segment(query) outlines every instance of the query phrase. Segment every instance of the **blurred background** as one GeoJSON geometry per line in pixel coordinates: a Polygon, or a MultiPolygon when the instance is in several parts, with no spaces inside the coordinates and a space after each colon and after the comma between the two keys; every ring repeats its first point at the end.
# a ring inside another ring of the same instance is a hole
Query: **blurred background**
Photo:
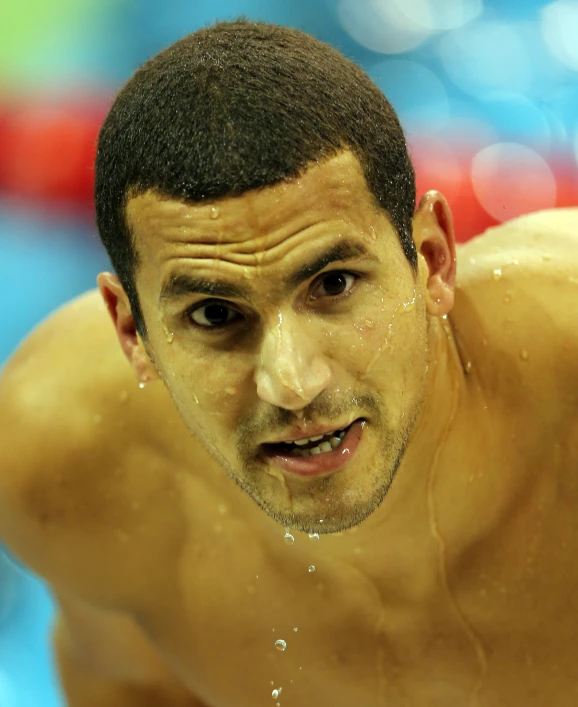
{"type": "MultiPolygon", "coordinates": [[[[417,173],[419,195],[433,187],[443,192],[454,210],[458,241],[465,241],[492,225],[528,212],[556,206],[578,206],[578,0],[235,0],[24,0],[14,3],[3,0],[0,11],[0,366],[37,322],[71,297],[95,286],[96,273],[110,266],[95,231],[92,200],[93,162],[98,131],[116,92],[141,63],[181,36],[218,19],[244,17],[296,27],[334,45],[368,72],[397,109],[407,134],[417,173]]],[[[61,702],[46,640],[53,609],[45,586],[0,550],[0,707],[60,707],[61,702]]]]}

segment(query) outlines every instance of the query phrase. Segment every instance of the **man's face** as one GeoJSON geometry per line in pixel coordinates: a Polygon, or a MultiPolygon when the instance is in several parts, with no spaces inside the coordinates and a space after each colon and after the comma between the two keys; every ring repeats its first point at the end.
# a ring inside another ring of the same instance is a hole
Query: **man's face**
{"type": "Polygon", "coordinates": [[[184,422],[239,485],[271,516],[285,525],[308,532],[336,532],[361,522],[381,503],[389,487],[423,403],[426,365],[428,361],[427,324],[423,295],[386,213],[375,208],[357,159],[347,152],[310,167],[299,179],[210,204],[188,205],[146,193],[130,200],[126,213],[141,257],[136,282],[148,331],[148,350],[184,422]],[[340,430],[359,419],[337,448],[303,457],[304,445],[271,446],[267,443],[313,436],[315,429],[340,430]],[[328,254],[334,259],[324,265],[319,258],[328,254]]]}

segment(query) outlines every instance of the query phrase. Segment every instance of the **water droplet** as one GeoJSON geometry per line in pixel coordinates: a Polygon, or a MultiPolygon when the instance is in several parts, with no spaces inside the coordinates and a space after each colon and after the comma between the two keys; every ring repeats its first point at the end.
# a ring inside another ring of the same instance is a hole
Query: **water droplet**
{"type": "Polygon", "coordinates": [[[467,361],[465,365],[465,367],[466,373],[470,373],[472,369],[472,363],[471,361],[467,361]]]}
{"type": "Polygon", "coordinates": [[[492,273],[492,278],[493,280],[497,280],[501,279],[502,275],[502,270],[499,268],[495,269],[494,269],[492,273]]]}
{"type": "Polygon", "coordinates": [[[315,572],[316,569],[314,565],[310,565],[308,568],[308,572],[313,573],[311,572],[315,572]]]}
{"type": "Polygon", "coordinates": [[[196,395],[193,392],[193,397],[195,401],[196,404],[199,404],[199,401],[196,395]]]}
{"type": "Polygon", "coordinates": [[[528,360],[528,353],[524,348],[520,353],[521,358],[524,360],[528,360]]]}
{"type": "Polygon", "coordinates": [[[286,643],[284,640],[278,639],[280,640],[275,641],[275,647],[280,651],[285,651],[286,649],[286,643]]]}
{"type": "Polygon", "coordinates": [[[295,540],[294,536],[293,536],[287,529],[284,538],[284,540],[286,545],[293,545],[295,540]]]}
{"type": "Polygon", "coordinates": [[[294,627],[293,630],[294,632],[298,632],[298,627],[294,627]]]}
{"type": "Polygon", "coordinates": [[[219,209],[216,207],[212,207],[210,213],[210,218],[214,220],[215,219],[219,218],[219,209]]]}
{"type": "Polygon", "coordinates": [[[273,699],[277,699],[281,693],[282,692],[282,688],[280,687],[278,688],[277,688],[272,691],[272,695],[273,699]]]}
{"type": "Polygon", "coordinates": [[[140,389],[144,389],[146,385],[146,382],[141,382],[140,381],[139,386],[140,389]]]}
{"type": "Polygon", "coordinates": [[[319,521],[320,524],[323,524],[324,522],[323,518],[322,520],[321,518],[319,521]]]}
{"type": "Polygon", "coordinates": [[[166,340],[169,344],[172,343],[173,340],[175,335],[174,336],[174,332],[167,332],[166,336],[166,340]]]}
{"type": "Polygon", "coordinates": [[[376,326],[376,322],[373,320],[369,319],[365,319],[364,321],[364,325],[368,328],[375,328],[376,326]]]}
{"type": "Polygon", "coordinates": [[[319,534],[317,533],[309,533],[308,536],[311,540],[315,542],[319,542],[320,538],[319,534]]]}
{"type": "Polygon", "coordinates": [[[412,311],[415,307],[416,300],[415,289],[413,299],[408,302],[403,303],[396,308],[395,314],[402,313],[407,313],[412,311]]]}

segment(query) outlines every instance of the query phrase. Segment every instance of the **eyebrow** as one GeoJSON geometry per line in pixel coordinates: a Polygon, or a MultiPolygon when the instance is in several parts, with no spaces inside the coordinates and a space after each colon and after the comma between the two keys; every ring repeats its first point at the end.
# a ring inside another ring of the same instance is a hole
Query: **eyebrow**
{"type": "MultiPolygon", "coordinates": [[[[237,298],[251,300],[251,289],[242,285],[234,285],[225,281],[217,281],[202,279],[183,273],[170,275],[162,287],[159,300],[163,303],[172,300],[178,299],[193,293],[197,293],[220,298],[237,298]]],[[[332,262],[349,260],[355,258],[364,258],[379,262],[379,258],[368,250],[364,244],[351,240],[343,240],[318,256],[311,262],[303,265],[285,278],[283,284],[285,294],[295,289],[298,285],[314,276],[332,262]]]]}

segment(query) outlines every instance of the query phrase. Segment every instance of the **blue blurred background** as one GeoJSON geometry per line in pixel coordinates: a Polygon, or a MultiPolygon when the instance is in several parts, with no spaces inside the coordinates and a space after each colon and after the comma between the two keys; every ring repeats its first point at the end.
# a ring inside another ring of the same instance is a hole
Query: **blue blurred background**
{"type": "MultiPolygon", "coordinates": [[[[75,295],[94,286],[96,274],[110,265],[95,232],[92,205],[92,166],[98,129],[117,90],[141,63],[178,38],[216,20],[243,16],[300,28],[332,44],[366,69],[398,110],[407,133],[417,171],[419,193],[434,187],[445,193],[455,213],[458,240],[464,241],[491,225],[533,210],[578,204],[578,0],[274,0],[23,0],[0,4],[0,365],[5,361],[30,330],[53,309],[75,295]]],[[[0,707],[57,707],[61,703],[46,640],[54,606],[43,584],[11,561],[0,547],[0,707]]]]}

